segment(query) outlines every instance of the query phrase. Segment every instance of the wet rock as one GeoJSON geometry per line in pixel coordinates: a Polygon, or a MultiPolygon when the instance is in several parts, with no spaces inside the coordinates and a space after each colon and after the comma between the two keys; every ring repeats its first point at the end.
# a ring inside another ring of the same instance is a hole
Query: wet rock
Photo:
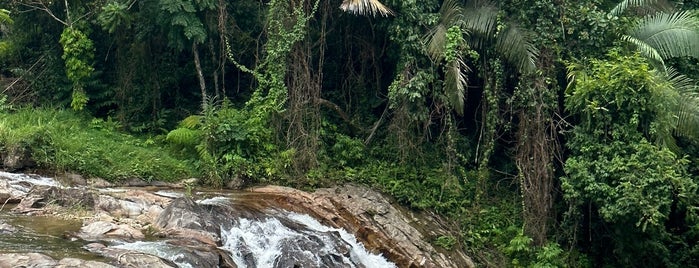
{"type": "Polygon", "coordinates": [[[95,210],[107,213],[115,217],[126,217],[140,220],[145,223],[154,223],[157,218],[165,206],[170,203],[172,199],[141,190],[128,190],[130,191],[111,192],[98,196],[95,206],[95,210]]]}
{"type": "Polygon", "coordinates": [[[36,211],[40,211],[43,206],[45,205],[44,198],[40,196],[36,195],[30,195],[21,199],[20,203],[16,207],[12,209],[13,212],[18,213],[24,214],[31,213],[36,211]]]}
{"type": "Polygon", "coordinates": [[[176,227],[170,227],[165,230],[156,233],[157,236],[162,237],[175,238],[180,240],[189,241],[196,241],[203,244],[209,245],[216,246],[219,240],[218,235],[205,231],[186,228],[176,227]]]}
{"type": "MultiPolygon", "coordinates": [[[[343,257],[350,260],[350,253],[349,246],[338,234],[327,236],[333,241],[324,241],[315,237],[312,233],[304,237],[297,237],[293,239],[282,242],[280,247],[281,255],[275,259],[273,266],[278,268],[287,267],[314,267],[319,265],[319,261],[321,267],[351,267],[350,264],[344,262],[343,257]],[[326,247],[334,245],[331,250],[326,247]],[[313,252],[313,254],[308,254],[308,252],[313,252]]],[[[361,263],[355,262],[354,265],[361,265],[361,263]]]]}
{"type": "Polygon", "coordinates": [[[53,267],[57,265],[56,261],[50,257],[39,253],[5,253],[0,255],[0,268],[30,267],[53,267]]]}
{"type": "MultiPolygon", "coordinates": [[[[289,210],[312,215],[323,223],[338,228],[342,228],[354,234],[370,251],[379,252],[394,262],[400,267],[474,267],[473,261],[462,251],[457,250],[447,253],[438,251],[429,243],[426,235],[416,229],[411,223],[415,223],[415,217],[396,208],[385,198],[380,194],[368,188],[358,186],[346,185],[339,188],[332,188],[320,189],[313,193],[309,193],[285,187],[270,186],[253,189],[254,192],[269,194],[270,206],[280,207],[289,210]]],[[[438,229],[438,225],[434,224],[429,228],[438,229]]]]}
{"type": "Polygon", "coordinates": [[[18,190],[14,189],[8,180],[1,177],[0,178],[0,205],[7,203],[16,203],[20,202],[21,198],[27,193],[22,192],[18,190]]]}
{"type": "Polygon", "coordinates": [[[84,260],[73,258],[65,258],[61,260],[60,260],[55,268],[116,268],[116,266],[100,262],[94,261],[84,260]]]}
{"type": "Polygon", "coordinates": [[[150,184],[150,183],[138,178],[134,178],[123,182],[122,185],[130,187],[140,187],[149,186],[150,184]]]}
{"type": "Polygon", "coordinates": [[[114,186],[112,183],[105,180],[101,178],[95,177],[97,178],[91,178],[88,180],[87,181],[87,185],[94,188],[103,188],[112,187],[114,186]]]}
{"type": "Polygon", "coordinates": [[[12,210],[18,213],[28,213],[40,210],[42,208],[49,203],[61,206],[74,208],[79,207],[91,208],[94,204],[94,195],[88,191],[78,188],[63,188],[51,186],[34,185],[28,195],[22,198],[18,206],[12,210]]]}
{"type": "Polygon", "coordinates": [[[114,237],[130,239],[141,239],[145,238],[142,232],[126,224],[116,224],[111,222],[107,222],[97,221],[82,227],[78,233],[77,236],[85,240],[89,240],[100,239],[107,237],[114,237]]]}
{"type": "Polygon", "coordinates": [[[174,257],[173,261],[177,263],[185,263],[189,264],[193,267],[204,268],[217,268],[222,266],[219,263],[220,258],[219,249],[214,245],[203,244],[197,241],[187,240],[172,240],[167,243],[178,248],[182,251],[174,257]]]}
{"type": "Polygon", "coordinates": [[[8,224],[0,221],[0,234],[7,234],[16,232],[18,230],[13,226],[8,224]]]}
{"type": "Polygon", "coordinates": [[[221,227],[221,223],[215,219],[210,210],[207,210],[205,206],[199,205],[189,198],[178,198],[165,208],[156,221],[155,225],[164,230],[172,228],[178,228],[195,230],[209,232],[218,242],[219,238],[218,233],[221,227]]]}
{"type": "Polygon", "coordinates": [[[82,175],[73,173],[66,173],[58,176],[57,178],[63,185],[72,186],[83,186],[87,185],[87,181],[82,175]]]}
{"type": "Polygon", "coordinates": [[[4,151],[0,152],[0,159],[2,159],[2,165],[4,169],[10,172],[27,168],[36,166],[36,162],[31,158],[31,153],[29,147],[19,146],[18,146],[8,148],[4,151]]]}
{"type": "Polygon", "coordinates": [[[100,246],[94,244],[90,244],[91,248],[87,248],[92,252],[97,253],[107,258],[112,260],[113,263],[120,267],[129,268],[139,268],[143,267],[154,268],[174,268],[179,267],[171,261],[152,255],[136,251],[116,248],[100,246]]]}
{"type": "Polygon", "coordinates": [[[75,207],[92,208],[95,203],[95,196],[92,192],[87,190],[83,188],[71,188],[50,187],[46,191],[42,196],[51,202],[55,203],[60,206],[67,207],[75,207]]]}

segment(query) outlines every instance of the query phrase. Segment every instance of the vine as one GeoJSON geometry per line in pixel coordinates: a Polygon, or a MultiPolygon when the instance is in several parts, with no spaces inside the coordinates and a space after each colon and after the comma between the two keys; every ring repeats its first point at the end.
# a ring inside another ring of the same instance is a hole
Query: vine
{"type": "Polygon", "coordinates": [[[71,107],[75,110],[82,110],[86,105],[89,99],[84,90],[84,86],[88,78],[90,78],[94,70],[92,63],[95,51],[93,42],[88,37],[85,33],[75,27],[65,27],[61,35],[60,43],[63,47],[63,53],[62,58],[65,62],[66,72],[67,76],[73,84],[73,89],[71,107]]]}

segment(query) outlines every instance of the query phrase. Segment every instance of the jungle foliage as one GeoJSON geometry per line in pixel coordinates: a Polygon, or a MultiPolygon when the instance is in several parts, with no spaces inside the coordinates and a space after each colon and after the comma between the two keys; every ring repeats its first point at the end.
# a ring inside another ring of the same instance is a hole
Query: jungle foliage
{"type": "Polygon", "coordinates": [[[436,246],[466,248],[483,267],[546,267],[684,267],[699,263],[698,181],[699,177],[699,20],[699,1],[629,0],[423,0],[270,0],[264,1],[242,0],[102,0],[94,1],[0,0],[0,154],[11,148],[28,148],[41,166],[117,180],[134,177],[173,180],[197,176],[210,186],[229,188],[268,182],[307,189],[346,182],[372,185],[409,207],[441,214],[453,224],[453,233],[432,238],[436,246]]]}

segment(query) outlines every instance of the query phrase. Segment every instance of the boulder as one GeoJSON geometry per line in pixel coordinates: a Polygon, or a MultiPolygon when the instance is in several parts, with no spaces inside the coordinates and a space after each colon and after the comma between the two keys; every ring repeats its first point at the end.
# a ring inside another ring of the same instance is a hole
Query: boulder
{"type": "Polygon", "coordinates": [[[25,193],[13,188],[8,179],[0,177],[0,205],[7,203],[18,203],[21,199],[26,193],[25,193]]]}
{"type": "Polygon", "coordinates": [[[172,228],[177,229],[187,229],[208,232],[217,242],[219,239],[219,234],[221,223],[215,218],[213,213],[204,206],[197,204],[190,198],[177,198],[170,205],[165,208],[156,221],[155,226],[163,230],[167,230],[172,228]]]}
{"type": "Polygon", "coordinates": [[[145,238],[142,232],[126,224],[117,224],[110,222],[97,221],[82,227],[78,233],[77,232],[77,237],[85,240],[89,240],[102,239],[108,237],[115,237],[129,239],[141,239],[145,238]]]}
{"type": "Polygon", "coordinates": [[[123,249],[108,247],[97,243],[94,243],[86,245],[86,249],[91,252],[99,254],[104,257],[110,259],[115,264],[120,267],[127,268],[139,268],[143,267],[156,268],[174,268],[179,267],[171,261],[152,255],[132,250],[123,249]]]}
{"type": "Polygon", "coordinates": [[[48,256],[38,253],[2,253],[0,256],[0,268],[30,267],[53,267],[57,265],[57,261],[48,256]]]}
{"type": "Polygon", "coordinates": [[[65,173],[57,176],[56,179],[61,182],[62,185],[73,186],[71,187],[79,186],[83,186],[87,185],[87,181],[82,175],[73,173],[65,173]]]}
{"type": "Polygon", "coordinates": [[[158,195],[142,190],[129,190],[127,191],[121,191],[107,192],[97,197],[95,204],[95,210],[99,212],[105,212],[114,217],[122,217],[126,218],[137,219],[145,223],[151,224],[155,222],[157,218],[165,206],[172,202],[172,199],[158,195]]]}
{"type": "Polygon", "coordinates": [[[58,262],[55,268],[118,268],[112,265],[100,262],[94,261],[85,260],[73,258],[64,258],[58,262]]]}
{"type": "Polygon", "coordinates": [[[0,234],[8,234],[16,232],[18,230],[13,226],[8,224],[0,221],[0,234]]]}
{"type": "Polygon", "coordinates": [[[31,158],[31,153],[29,148],[24,146],[14,146],[8,148],[4,151],[0,152],[0,158],[2,161],[2,165],[5,170],[10,171],[14,171],[36,166],[36,162],[31,158]]]}

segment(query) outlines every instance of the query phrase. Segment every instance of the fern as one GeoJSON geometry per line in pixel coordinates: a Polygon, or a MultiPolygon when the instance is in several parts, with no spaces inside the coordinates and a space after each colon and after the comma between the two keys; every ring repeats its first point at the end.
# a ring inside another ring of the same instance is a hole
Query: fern
{"type": "Polygon", "coordinates": [[[187,128],[180,127],[171,131],[167,134],[166,139],[169,142],[177,145],[188,146],[193,146],[199,143],[200,137],[200,131],[187,128]]]}
{"type": "Polygon", "coordinates": [[[180,120],[179,127],[182,128],[193,129],[198,129],[201,125],[202,120],[202,116],[198,115],[192,115],[185,118],[181,121],[180,120]]]}

